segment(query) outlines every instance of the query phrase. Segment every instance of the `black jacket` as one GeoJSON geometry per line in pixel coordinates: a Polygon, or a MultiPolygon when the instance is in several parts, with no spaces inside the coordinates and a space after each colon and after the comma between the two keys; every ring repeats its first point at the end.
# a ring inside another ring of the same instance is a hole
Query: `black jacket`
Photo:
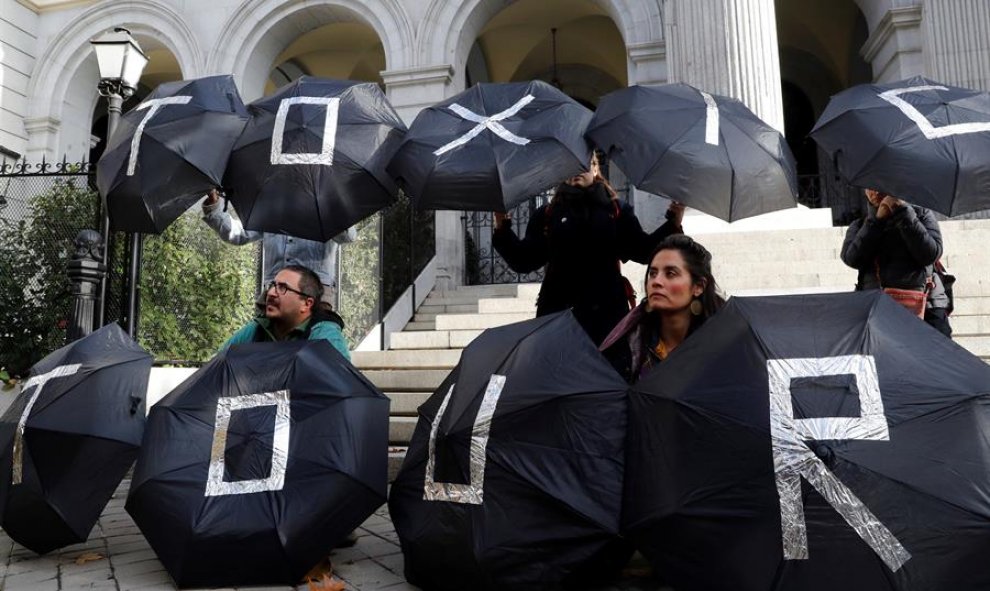
{"type": "Polygon", "coordinates": [[[843,262],[859,271],[856,289],[860,290],[892,287],[904,289],[923,290],[929,275],[928,268],[942,255],[942,240],[938,223],[931,211],[917,206],[906,205],[897,209],[889,218],[876,219],[874,208],[868,207],[868,216],[853,222],[848,228],[841,252],[843,262]]]}
{"type": "Polygon", "coordinates": [[[597,184],[587,191],[564,189],[551,203],[536,211],[529,221],[525,237],[520,239],[507,224],[493,234],[493,246],[511,268],[518,273],[529,273],[546,265],[545,274],[537,302],[537,316],[573,308],[576,317],[597,345],[630,309],[625,284],[618,262],[632,260],[645,264],[654,247],[666,236],[681,232],[680,226],[668,221],[652,233],[645,232],[628,204],[612,201],[602,185],[597,184]]]}

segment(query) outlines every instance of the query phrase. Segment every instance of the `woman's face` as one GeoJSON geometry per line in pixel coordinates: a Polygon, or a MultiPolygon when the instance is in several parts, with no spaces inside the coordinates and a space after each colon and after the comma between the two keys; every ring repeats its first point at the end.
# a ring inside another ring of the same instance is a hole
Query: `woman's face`
{"type": "Polygon", "coordinates": [[[687,310],[692,300],[702,294],[704,286],[694,283],[681,253],[676,249],[665,249],[657,253],[652,260],[648,268],[646,284],[647,306],[648,311],[674,312],[687,310]]]}
{"type": "Polygon", "coordinates": [[[573,187],[586,188],[590,187],[594,182],[596,177],[598,177],[600,173],[600,168],[598,162],[597,157],[593,157],[590,163],[588,172],[583,172],[566,180],[565,183],[573,187]]]}

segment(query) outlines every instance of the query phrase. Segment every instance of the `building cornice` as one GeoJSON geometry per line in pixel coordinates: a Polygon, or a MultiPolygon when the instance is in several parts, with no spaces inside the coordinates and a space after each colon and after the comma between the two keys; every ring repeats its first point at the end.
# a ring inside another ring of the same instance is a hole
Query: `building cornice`
{"type": "Polygon", "coordinates": [[[24,128],[31,134],[42,132],[55,133],[59,130],[61,123],[60,119],[54,117],[46,116],[46,117],[24,118],[24,128]]]}
{"type": "Polygon", "coordinates": [[[871,63],[889,39],[895,34],[898,29],[918,27],[922,20],[922,6],[917,6],[889,9],[862,47],[860,53],[867,63],[871,63]]]}
{"type": "Polygon", "coordinates": [[[666,59],[666,41],[652,41],[628,45],[627,50],[630,59],[634,62],[657,59],[666,59]]]}
{"type": "Polygon", "coordinates": [[[53,11],[72,8],[80,6],[95,4],[97,0],[15,0],[20,4],[26,7],[36,13],[40,13],[53,11]]]}
{"type": "Polygon", "coordinates": [[[427,66],[393,70],[385,70],[380,73],[386,86],[391,88],[436,83],[448,84],[452,81],[454,72],[453,68],[449,63],[433,66],[427,66]]]}

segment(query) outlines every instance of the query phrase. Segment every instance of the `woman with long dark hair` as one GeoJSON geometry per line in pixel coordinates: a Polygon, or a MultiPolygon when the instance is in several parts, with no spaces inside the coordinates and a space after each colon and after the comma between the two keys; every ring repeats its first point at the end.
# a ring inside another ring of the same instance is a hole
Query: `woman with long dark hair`
{"type": "Polygon", "coordinates": [[[571,308],[577,320],[597,345],[630,308],[631,287],[621,274],[621,261],[633,260],[645,264],[653,248],[665,237],[682,231],[680,224],[684,210],[683,205],[673,204],[667,212],[667,221],[652,233],[644,232],[630,205],[620,201],[615,192],[600,174],[597,157],[594,157],[587,172],[574,176],[558,186],[550,203],[533,213],[523,238],[519,238],[511,229],[511,222],[505,214],[496,214],[492,244],[513,271],[526,274],[546,265],[543,281],[537,302],[537,317],[571,308]]]}
{"type": "Polygon", "coordinates": [[[599,348],[616,368],[631,384],[652,367],[664,361],[668,355],[724,305],[724,300],[717,292],[717,286],[711,270],[711,253],[703,246],[686,235],[674,235],[663,240],[652,253],[644,282],[646,296],[639,305],[626,315],[607,336],[599,348]]]}

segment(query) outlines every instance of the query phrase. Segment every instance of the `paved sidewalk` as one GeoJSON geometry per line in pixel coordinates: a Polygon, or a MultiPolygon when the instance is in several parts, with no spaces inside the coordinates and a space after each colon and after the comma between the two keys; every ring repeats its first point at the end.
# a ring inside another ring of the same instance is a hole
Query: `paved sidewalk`
{"type": "MultiPolygon", "coordinates": [[[[125,480],[109,502],[87,542],[67,547],[49,555],[39,556],[13,542],[4,532],[0,531],[0,588],[4,591],[68,591],[84,589],[114,591],[173,591],[175,586],[136,525],[124,509],[129,482],[125,480]],[[101,557],[78,564],[77,559],[84,555],[95,558],[94,553],[101,557]]],[[[383,506],[356,530],[358,541],[353,547],[335,550],[331,555],[334,575],[344,581],[349,589],[357,591],[374,590],[404,591],[419,589],[405,582],[403,574],[403,559],[396,534],[388,515],[387,506],[383,506]]],[[[596,591],[658,591],[662,588],[645,577],[645,568],[630,568],[620,580],[596,591]]],[[[246,587],[255,590],[290,590],[292,587],[246,587]]],[[[300,591],[308,591],[307,585],[294,588],[300,591]]]]}

